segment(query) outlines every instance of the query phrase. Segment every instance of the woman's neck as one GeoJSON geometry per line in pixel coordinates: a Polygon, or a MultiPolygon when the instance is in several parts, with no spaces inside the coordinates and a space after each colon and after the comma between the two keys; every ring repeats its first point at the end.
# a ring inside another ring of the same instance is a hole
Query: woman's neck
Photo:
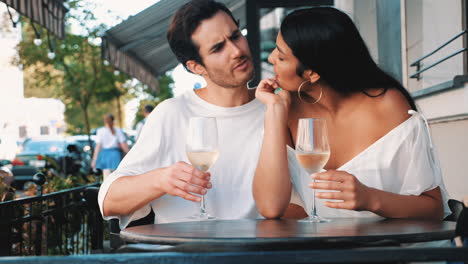
{"type": "Polygon", "coordinates": [[[304,91],[299,101],[304,107],[309,107],[307,106],[313,105],[317,110],[325,112],[330,115],[336,115],[337,112],[339,112],[342,106],[348,98],[337,92],[334,89],[327,85],[322,83],[318,83],[308,87],[307,91],[304,91]]]}

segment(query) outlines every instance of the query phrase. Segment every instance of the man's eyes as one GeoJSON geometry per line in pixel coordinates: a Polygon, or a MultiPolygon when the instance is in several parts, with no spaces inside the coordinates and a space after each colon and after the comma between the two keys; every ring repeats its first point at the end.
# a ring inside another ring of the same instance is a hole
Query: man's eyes
{"type": "Polygon", "coordinates": [[[235,40],[239,39],[240,35],[239,33],[235,33],[231,36],[231,40],[235,40]]]}
{"type": "MultiPolygon", "coordinates": [[[[220,51],[220,49],[221,51],[224,45],[222,44],[218,44],[220,45],[217,45],[211,49],[211,53],[215,53],[220,51]]],[[[233,35],[231,35],[230,40],[233,41],[237,40],[239,39],[241,35],[240,32],[236,32],[238,33],[233,33],[233,35]]]]}
{"type": "Polygon", "coordinates": [[[211,49],[212,54],[213,53],[217,52],[221,50],[223,45],[222,44],[218,44],[220,45],[217,45],[211,49]]]}

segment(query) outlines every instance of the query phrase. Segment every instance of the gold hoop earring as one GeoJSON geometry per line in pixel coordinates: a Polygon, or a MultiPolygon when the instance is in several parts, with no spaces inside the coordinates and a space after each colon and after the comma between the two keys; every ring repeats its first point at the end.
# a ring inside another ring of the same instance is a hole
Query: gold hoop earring
{"type": "Polygon", "coordinates": [[[320,89],[321,87],[320,93],[318,99],[317,99],[313,102],[308,102],[302,98],[301,94],[301,90],[304,84],[311,81],[308,80],[307,81],[303,81],[300,85],[298,89],[298,96],[300,100],[304,102],[309,104],[313,104],[317,103],[321,100],[323,92],[323,88],[321,86],[320,89]]]}

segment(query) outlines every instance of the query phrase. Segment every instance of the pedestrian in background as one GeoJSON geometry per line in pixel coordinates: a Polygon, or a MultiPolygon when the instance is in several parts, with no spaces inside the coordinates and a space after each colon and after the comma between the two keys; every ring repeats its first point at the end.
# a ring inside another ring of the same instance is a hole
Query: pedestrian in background
{"type": "Polygon", "coordinates": [[[154,108],[154,106],[149,104],[148,104],[143,107],[143,113],[144,117],[141,121],[137,123],[136,128],[136,134],[135,141],[138,140],[139,137],[142,129],[146,121],[147,117],[152,111],[154,108]]]}
{"type": "Polygon", "coordinates": [[[105,126],[98,129],[96,135],[96,148],[93,156],[92,165],[91,163],[92,168],[98,168],[103,170],[103,174],[104,178],[117,168],[124,154],[126,154],[129,150],[124,133],[120,128],[114,127],[114,117],[111,113],[104,116],[104,122],[105,126]]]}

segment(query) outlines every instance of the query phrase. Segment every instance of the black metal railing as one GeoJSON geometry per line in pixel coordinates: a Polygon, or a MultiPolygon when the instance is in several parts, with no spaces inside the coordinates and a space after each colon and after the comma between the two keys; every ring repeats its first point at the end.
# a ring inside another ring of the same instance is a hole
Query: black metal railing
{"type": "Polygon", "coordinates": [[[427,58],[433,55],[446,46],[457,39],[461,37],[468,32],[467,28],[465,30],[461,32],[445,43],[428,54],[417,60],[410,65],[412,67],[416,67],[416,72],[409,77],[411,78],[415,78],[420,81],[420,75],[424,72],[449,59],[459,54],[468,50],[466,47],[459,50],[453,53],[422,69],[421,68],[422,64],[421,62],[427,58]]]}
{"type": "Polygon", "coordinates": [[[0,256],[51,255],[89,254],[92,250],[103,249],[103,221],[97,203],[97,192],[100,182],[84,186],[42,195],[39,187],[37,196],[9,201],[0,203],[0,256]]]}

